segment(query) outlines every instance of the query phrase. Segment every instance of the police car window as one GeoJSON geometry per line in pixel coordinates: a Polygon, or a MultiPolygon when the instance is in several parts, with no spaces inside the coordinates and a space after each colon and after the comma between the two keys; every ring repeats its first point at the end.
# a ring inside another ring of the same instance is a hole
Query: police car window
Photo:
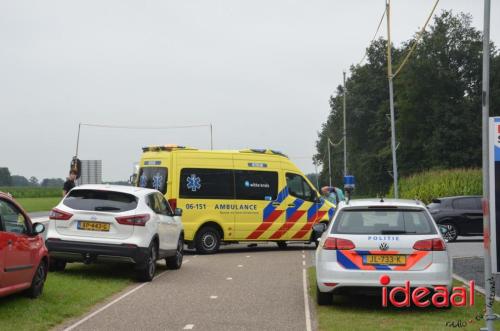
{"type": "Polygon", "coordinates": [[[0,216],[2,224],[1,228],[6,232],[22,234],[28,233],[28,230],[25,217],[15,206],[8,202],[0,199],[0,216]]]}
{"type": "Polygon", "coordinates": [[[214,169],[192,168],[185,168],[181,170],[179,194],[180,198],[193,198],[216,199],[234,199],[234,174],[233,170],[227,169],[214,169]]]}
{"type": "Polygon", "coordinates": [[[435,234],[437,230],[432,226],[432,222],[428,217],[424,211],[416,210],[387,210],[383,209],[371,210],[343,210],[338,216],[332,229],[332,233],[347,234],[399,234],[403,235],[408,234],[435,234]]]}
{"type": "Polygon", "coordinates": [[[277,198],[278,184],[278,173],[269,171],[259,171],[237,170],[235,172],[235,187],[236,199],[245,200],[274,200],[277,198]]]}
{"type": "Polygon", "coordinates": [[[304,179],[303,177],[297,174],[287,173],[286,178],[288,190],[290,195],[303,200],[310,201],[314,201],[315,195],[313,189],[309,185],[304,179]]]}
{"type": "Polygon", "coordinates": [[[167,190],[168,173],[168,169],[164,167],[145,167],[140,169],[137,181],[137,186],[142,187],[155,189],[159,191],[164,194],[166,194],[167,190]]]}

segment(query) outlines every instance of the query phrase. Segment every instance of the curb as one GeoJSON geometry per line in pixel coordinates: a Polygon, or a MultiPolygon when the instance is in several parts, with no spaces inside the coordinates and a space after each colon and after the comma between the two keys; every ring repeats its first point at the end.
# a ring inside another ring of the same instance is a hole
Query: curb
{"type": "MultiPolygon", "coordinates": [[[[464,278],[454,273],[452,275],[454,279],[455,279],[461,282],[466,285],[468,284],[468,281],[464,278]]],[[[477,285],[474,285],[475,290],[480,293],[486,296],[486,294],[485,289],[477,285]]],[[[495,296],[495,301],[500,301],[500,297],[496,295],[495,296]]]]}

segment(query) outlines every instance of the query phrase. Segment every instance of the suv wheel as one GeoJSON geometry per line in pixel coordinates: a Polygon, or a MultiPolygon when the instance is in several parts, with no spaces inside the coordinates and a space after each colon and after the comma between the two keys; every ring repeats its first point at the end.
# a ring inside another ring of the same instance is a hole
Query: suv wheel
{"type": "Polygon", "coordinates": [[[197,233],[195,241],[196,251],[200,254],[213,254],[218,251],[220,246],[221,236],[218,230],[211,226],[206,226],[201,229],[197,233]]]}
{"type": "Polygon", "coordinates": [[[184,245],[184,241],[182,235],[179,239],[175,255],[173,256],[168,257],[165,259],[167,267],[170,269],[180,269],[182,265],[183,257],[184,245]]]}
{"type": "Polygon", "coordinates": [[[316,290],[316,292],[317,304],[321,306],[326,305],[331,305],[333,302],[333,297],[332,293],[326,292],[321,292],[317,285],[316,290]]]}
{"type": "Polygon", "coordinates": [[[31,286],[27,291],[27,295],[31,298],[35,298],[39,297],[42,293],[47,274],[47,269],[46,264],[42,261],[41,261],[33,277],[32,281],[31,286]]]}
{"type": "Polygon", "coordinates": [[[54,272],[61,272],[65,270],[66,265],[66,261],[57,259],[55,258],[50,258],[49,263],[49,271],[54,272]]]}
{"type": "Polygon", "coordinates": [[[458,229],[454,224],[448,223],[442,223],[441,225],[446,227],[448,231],[444,234],[443,233],[443,238],[444,238],[446,242],[455,242],[458,236],[458,229]]]}
{"type": "Polygon", "coordinates": [[[137,270],[137,277],[139,281],[144,282],[149,282],[153,280],[156,270],[157,250],[156,246],[153,241],[148,248],[148,253],[146,259],[143,264],[142,268],[137,270]]]}

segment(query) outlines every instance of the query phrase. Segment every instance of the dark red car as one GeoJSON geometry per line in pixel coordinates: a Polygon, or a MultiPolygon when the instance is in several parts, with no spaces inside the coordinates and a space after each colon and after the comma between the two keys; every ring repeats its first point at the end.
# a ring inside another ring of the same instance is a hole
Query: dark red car
{"type": "Polygon", "coordinates": [[[23,209],[8,195],[0,192],[0,297],[6,296],[15,292],[25,291],[28,296],[34,298],[38,297],[42,293],[47,274],[48,266],[48,252],[43,239],[39,234],[44,231],[44,225],[40,223],[32,223],[29,217],[23,209]]]}

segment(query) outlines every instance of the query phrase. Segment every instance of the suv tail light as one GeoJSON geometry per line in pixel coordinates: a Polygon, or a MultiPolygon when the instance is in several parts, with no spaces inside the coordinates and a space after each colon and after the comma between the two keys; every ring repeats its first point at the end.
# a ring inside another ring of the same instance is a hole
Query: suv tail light
{"type": "Polygon", "coordinates": [[[325,241],[323,245],[323,249],[328,250],[347,250],[354,249],[355,247],[354,243],[351,241],[346,239],[342,239],[333,237],[328,237],[325,241]]]}
{"type": "Polygon", "coordinates": [[[127,225],[144,226],[150,218],[150,214],[142,214],[140,215],[133,215],[129,216],[117,217],[115,218],[118,223],[123,225],[127,225]]]}
{"type": "Polygon", "coordinates": [[[61,220],[66,221],[70,219],[73,215],[73,214],[66,212],[60,210],[56,208],[55,208],[51,210],[49,214],[49,219],[54,220],[61,220]]]}
{"type": "Polygon", "coordinates": [[[413,249],[423,251],[445,251],[446,247],[444,241],[441,239],[435,238],[437,239],[433,239],[421,240],[414,243],[413,249]]]}
{"type": "Polygon", "coordinates": [[[175,210],[177,207],[177,199],[173,198],[174,199],[168,199],[168,202],[172,210],[175,210]]]}

